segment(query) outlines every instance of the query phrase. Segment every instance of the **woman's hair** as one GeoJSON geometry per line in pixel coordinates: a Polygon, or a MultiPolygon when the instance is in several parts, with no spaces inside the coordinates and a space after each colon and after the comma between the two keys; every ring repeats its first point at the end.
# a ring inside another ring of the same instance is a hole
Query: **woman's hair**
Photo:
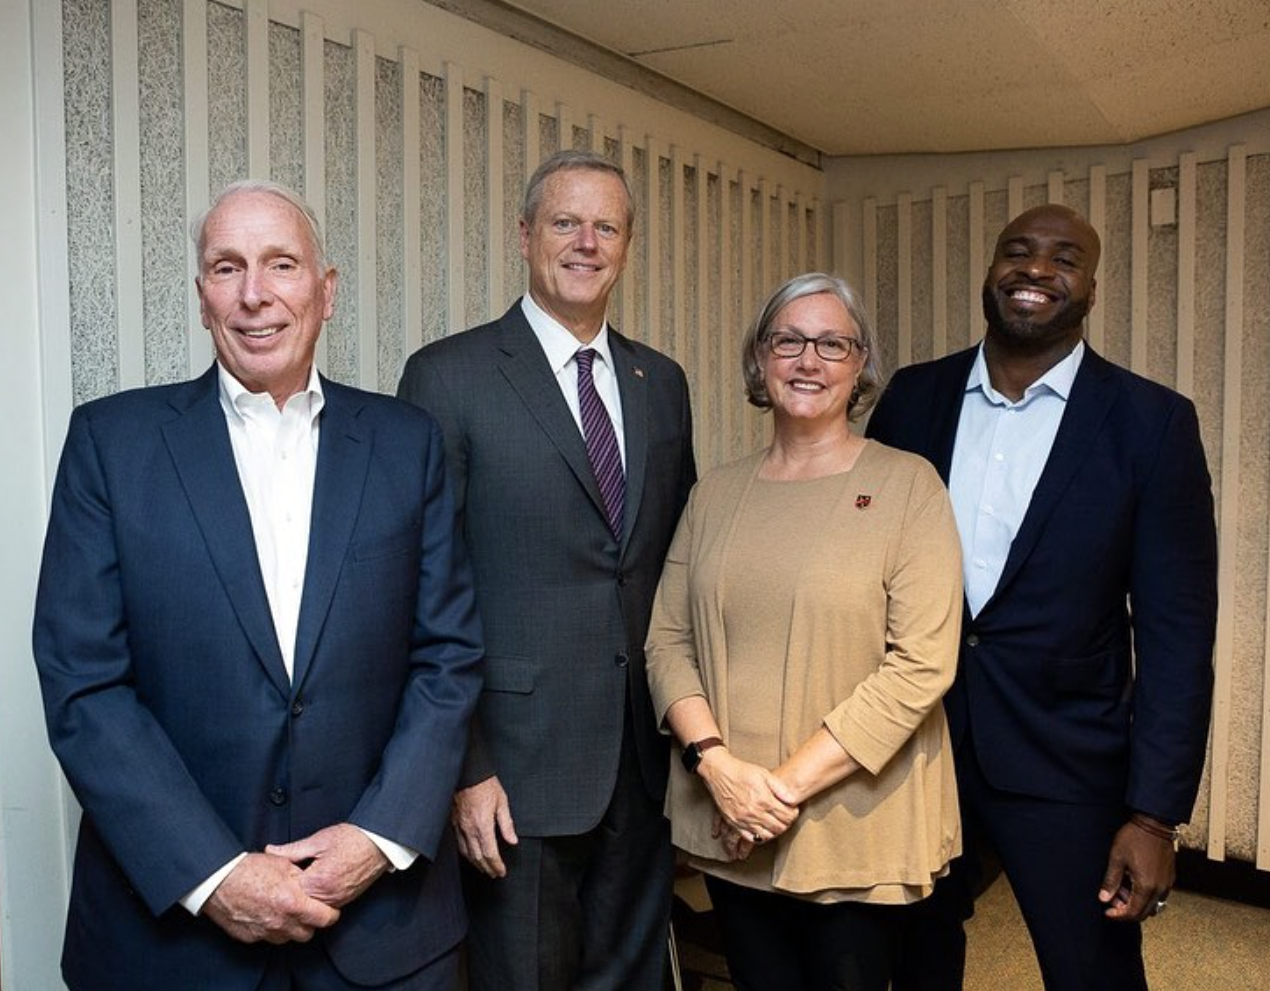
{"type": "Polygon", "coordinates": [[[745,335],[742,348],[742,369],[747,400],[753,405],[764,410],[770,409],[772,404],[763,379],[764,353],[777,316],[781,310],[794,301],[810,296],[824,293],[832,295],[842,303],[856,328],[858,339],[864,346],[864,361],[847,408],[848,419],[855,419],[864,414],[875,402],[883,382],[880,357],[874,333],[863,304],[853,289],[842,278],[819,272],[812,272],[793,277],[778,287],[765,302],[745,335]]]}

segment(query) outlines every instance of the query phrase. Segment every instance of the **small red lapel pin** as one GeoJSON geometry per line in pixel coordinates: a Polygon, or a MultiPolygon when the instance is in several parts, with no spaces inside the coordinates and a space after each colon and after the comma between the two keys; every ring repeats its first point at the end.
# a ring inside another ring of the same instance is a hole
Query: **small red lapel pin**
{"type": "Polygon", "coordinates": [[[855,501],[855,507],[860,510],[867,509],[871,503],[871,495],[863,494],[857,494],[855,501]]]}

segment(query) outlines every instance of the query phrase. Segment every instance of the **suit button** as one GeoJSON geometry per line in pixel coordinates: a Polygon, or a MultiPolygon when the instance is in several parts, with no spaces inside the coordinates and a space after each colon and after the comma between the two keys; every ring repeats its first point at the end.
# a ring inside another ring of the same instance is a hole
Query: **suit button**
{"type": "Polygon", "coordinates": [[[619,587],[625,587],[628,581],[627,576],[623,573],[619,573],[617,577],[617,583],[619,587]]]}
{"type": "Polygon", "coordinates": [[[302,700],[297,699],[293,701],[290,712],[293,717],[298,717],[303,713],[305,706],[302,700]]]}
{"type": "Polygon", "coordinates": [[[280,786],[276,786],[269,792],[268,799],[270,803],[276,806],[281,806],[287,803],[287,794],[284,788],[280,786]]]}
{"type": "Polygon", "coordinates": [[[629,660],[628,654],[624,651],[617,653],[614,658],[616,666],[620,668],[624,668],[628,666],[629,660]]]}
{"type": "Polygon", "coordinates": [[[966,638],[965,642],[970,647],[978,647],[980,640],[977,634],[971,633],[966,638]]]}

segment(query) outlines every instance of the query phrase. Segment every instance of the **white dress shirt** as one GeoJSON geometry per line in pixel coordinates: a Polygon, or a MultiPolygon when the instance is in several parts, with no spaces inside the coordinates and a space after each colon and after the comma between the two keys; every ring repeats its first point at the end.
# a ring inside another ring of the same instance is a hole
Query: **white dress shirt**
{"type": "Polygon", "coordinates": [[[598,394],[612,422],[624,469],[626,463],[624,431],[620,395],[609,342],[607,320],[603,323],[599,332],[590,343],[580,346],[577,338],[562,325],[538,306],[527,292],[522,298],[522,310],[546,355],[548,362],[581,434],[582,420],[577,385],[577,364],[575,358],[578,351],[589,347],[598,353],[592,367],[592,376],[598,394]]]}
{"type": "Polygon", "coordinates": [[[239,476],[251,518],[254,540],[279,646],[288,677],[293,677],[295,642],[307,560],[312,502],[320,433],[320,414],[325,402],[316,368],[312,369],[306,389],[288,398],[281,411],[269,393],[251,393],[219,365],[221,404],[225,414],[239,476]]]}
{"type": "MultiPolygon", "coordinates": [[[[294,654],[307,559],[320,430],[320,416],[325,400],[317,370],[311,367],[307,388],[289,398],[280,411],[270,393],[251,393],[218,363],[219,397],[229,431],[238,476],[247,503],[259,565],[280,650],[288,678],[294,677],[294,654]]],[[[242,852],[181,899],[181,905],[197,916],[209,896],[247,854],[242,852]]],[[[418,856],[416,851],[362,829],[390,861],[393,869],[406,869],[418,856]]]]}
{"type": "Polygon", "coordinates": [[[1029,387],[1019,401],[1013,402],[992,388],[981,344],[966,384],[950,472],[949,489],[962,545],[965,591],[971,615],[976,616],[996,590],[1013,540],[1021,525],[1037,483],[1051,451],[1085,348],[1083,342],[1029,387]]]}

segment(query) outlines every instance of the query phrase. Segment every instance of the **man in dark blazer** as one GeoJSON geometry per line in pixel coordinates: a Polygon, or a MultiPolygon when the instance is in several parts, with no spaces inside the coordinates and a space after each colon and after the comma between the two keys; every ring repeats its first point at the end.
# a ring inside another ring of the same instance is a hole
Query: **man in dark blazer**
{"type": "Polygon", "coordinates": [[[442,424],[463,532],[470,548],[487,648],[486,676],[454,812],[471,921],[468,957],[471,986],[479,991],[578,989],[637,991],[662,987],[673,856],[662,806],[669,751],[655,724],[646,683],[643,650],[651,606],[666,549],[695,476],[688,393],[683,372],[671,359],[622,336],[606,323],[607,301],[625,263],[633,219],[633,202],[621,168],[600,155],[566,150],[542,163],[527,185],[519,242],[529,270],[529,292],[499,320],[426,346],[407,362],[398,394],[430,410],[442,424]],[[621,450],[625,498],[616,518],[589,458],[582,423],[591,424],[578,390],[582,351],[588,367],[621,450]]]}
{"type": "Polygon", "coordinates": [[[56,484],[36,607],[34,643],[52,745],[83,808],[63,956],[64,979],[75,989],[446,989],[453,987],[465,921],[448,813],[470,715],[479,692],[482,649],[469,567],[457,535],[439,427],[416,408],[321,379],[313,367],[314,344],[334,305],[335,271],[325,267],[316,219],[295,194],[272,183],[247,181],[228,188],[197,227],[201,313],[216,346],[216,365],[194,382],[129,391],[84,405],[74,412],[56,484]]]}
{"type": "Polygon", "coordinates": [[[1028,924],[1048,991],[1145,989],[1140,922],[1162,910],[1174,878],[1176,829],[1190,817],[1204,761],[1211,694],[1211,658],[1216,616],[1216,541],[1210,483],[1193,404],[1182,396],[1103,360],[1083,340],[1083,319],[1093,303],[1100,242],[1094,229],[1071,209],[1049,204],[1021,214],[1001,232],[983,290],[987,332],[981,347],[897,372],[871,418],[870,436],[928,457],[949,484],[962,538],[967,599],[958,677],[945,702],[956,755],[967,853],[935,890],[927,916],[906,949],[896,989],[961,988],[964,965],[963,919],[972,913],[973,859],[977,846],[995,849],[1028,924]]]}

